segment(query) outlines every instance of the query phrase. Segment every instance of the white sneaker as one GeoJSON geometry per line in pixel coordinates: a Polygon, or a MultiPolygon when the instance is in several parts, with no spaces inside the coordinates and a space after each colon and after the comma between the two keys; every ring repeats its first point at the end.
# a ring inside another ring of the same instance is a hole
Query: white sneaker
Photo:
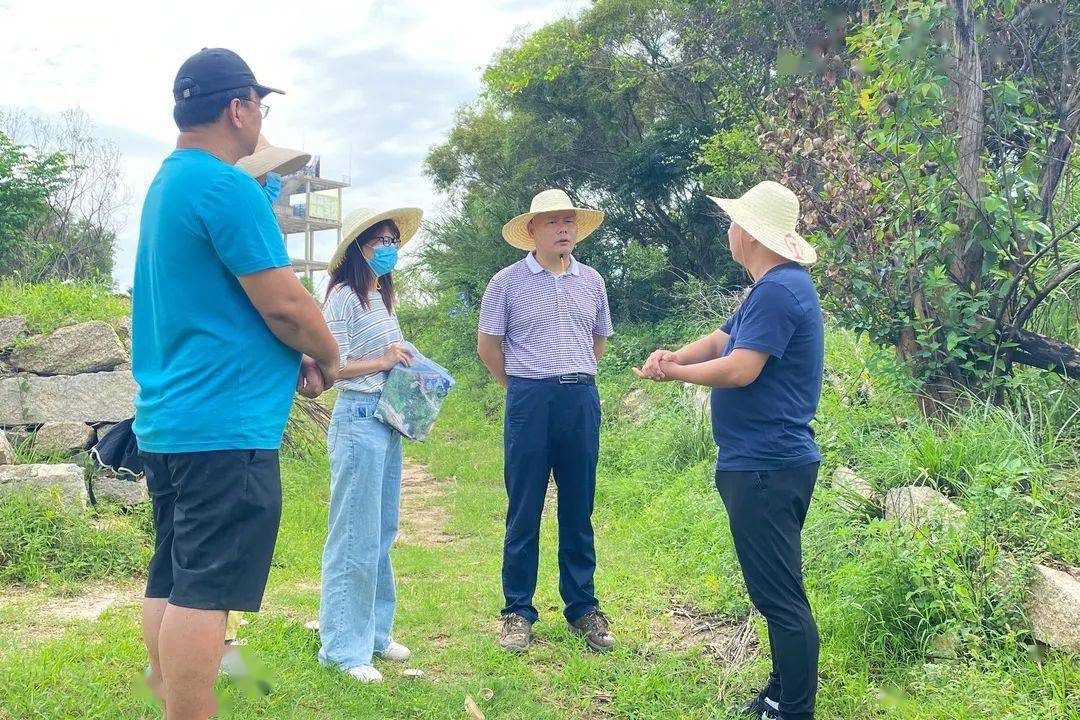
{"type": "Polygon", "coordinates": [[[411,656],[411,651],[405,646],[391,640],[389,644],[385,650],[376,654],[382,658],[393,661],[407,661],[411,656]]]}
{"type": "Polygon", "coordinates": [[[348,670],[347,673],[363,683],[378,683],[383,681],[383,676],[377,669],[371,666],[359,666],[348,670]]]}

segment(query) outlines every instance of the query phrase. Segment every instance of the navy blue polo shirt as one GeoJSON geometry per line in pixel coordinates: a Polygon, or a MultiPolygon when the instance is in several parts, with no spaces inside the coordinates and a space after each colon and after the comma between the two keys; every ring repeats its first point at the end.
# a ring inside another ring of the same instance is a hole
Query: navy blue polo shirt
{"type": "Polygon", "coordinates": [[[732,318],[720,328],[731,337],[723,355],[742,348],[768,353],[769,357],[757,379],[747,387],[714,389],[712,395],[712,421],[714,438],[718,446],[717,470],[726,471],[764,470],[800,466],[820,461],[820,453],[810,424],[816,413],[822,385],[824,346],[823,318],[817,293],[807,270],[797,263],[786,263],[773,268],[757,281],[732,318]]]}

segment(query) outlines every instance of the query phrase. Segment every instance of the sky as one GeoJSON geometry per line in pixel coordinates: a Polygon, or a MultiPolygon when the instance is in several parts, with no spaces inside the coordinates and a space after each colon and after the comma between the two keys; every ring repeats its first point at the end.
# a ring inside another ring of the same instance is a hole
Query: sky
{"type": "MultiPolygon", "coordinates": [[[[177,132],[172,120],[172,81],[181,62],[202,47],[227,47],[239,53],[250,65],[259,82],[286,90],[286,96],[269,95],[270,113],[262,128],[271,143],[321,155],[322,177],[352,181],[343,196],[344,212],[360,207],[420,206],[429,217],[439,215],[445,204],[421,170],[428,149],[444,139],[459,107],[474,100],[480,91],[482,69],[515,34],[581,10],[588,0],[467,0],[463,1],[373,0],[294,2],[255,0],[165,2],[117,0],[0,0],[0,27],[4,28],[4,63],[0,65],[0,108],[49,117],[77,106],[93,121],[97,135],[115,142],[123,156],[125,183],[131,200],[119,222],[114,280],[121,291],[131,286],[140,212],[145,191],[163,158],[174,148],[177,132]]],[[[324,233],[317,238],[316,259],[328,260],[335,240],[324,233]]],[[[288,247],[294,256],[303,254],[298,235],[288,247]]]]}

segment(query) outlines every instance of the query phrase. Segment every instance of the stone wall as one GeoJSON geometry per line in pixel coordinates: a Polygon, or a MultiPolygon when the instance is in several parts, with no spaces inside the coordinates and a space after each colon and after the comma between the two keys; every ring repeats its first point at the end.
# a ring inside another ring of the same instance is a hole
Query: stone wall
{"type": "Polygon", "coordinates": [[[115,423],[133,416],[136,385],[130,369],[130,319],[126,318],[115,326],[98,320],[65,326],[49,334],[30,336],[25,317],[0,318],[0,493],[21,487],[56,488],[64,501],[83,508],[96,495],[119,498],[119,502],[145,499],[145,482],[131,482],[94,470],[86,452],[115,423]],[[46,464],[14,464],[20,455],[51,461],[46,464]],[[85,475],[85,482],[79,484],[74,479],[85,475]]]}

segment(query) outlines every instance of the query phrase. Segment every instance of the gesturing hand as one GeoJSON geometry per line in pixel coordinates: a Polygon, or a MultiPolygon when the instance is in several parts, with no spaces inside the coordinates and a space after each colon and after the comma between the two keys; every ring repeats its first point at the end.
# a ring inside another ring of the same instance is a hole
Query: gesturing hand
{"type": "Polygon", "coordinates": [[[637,377],[657,381],[664,381],[668,379],[662,369],[660,364],[665,362],[675,364],[675,353],[664,349],[660,349],[653,352],[647,359],[640,369],[635,368],[634,372],[637,377]]]}
{"type": "Polygon", "coordinates": [[[383,358],[383,369],[388,371],[400,363],[406,366],[411,366],[413,362],[413,351],[406,345],[402,343],[392,343],[383,358]]]}

